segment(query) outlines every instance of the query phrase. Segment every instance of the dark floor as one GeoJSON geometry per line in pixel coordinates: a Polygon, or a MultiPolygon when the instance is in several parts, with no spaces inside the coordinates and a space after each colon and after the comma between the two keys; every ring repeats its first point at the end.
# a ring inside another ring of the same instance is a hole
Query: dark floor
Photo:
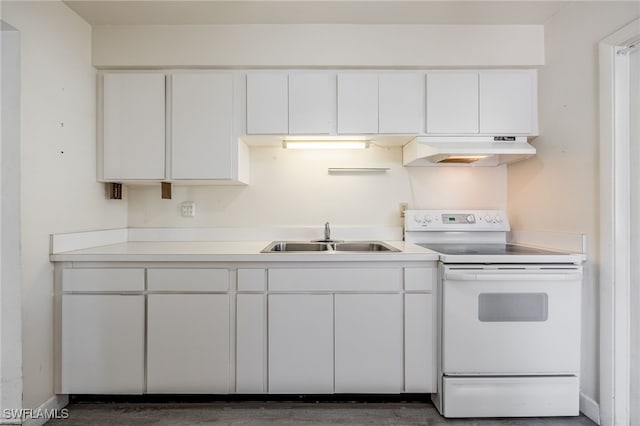
{"type": "Polygon", "coordinates": [[[68,406],[69,418],[49,421],[47,425],[81,426],[94,425],[157,425],[176,426],[199,425],[223,425],[246,426],[259,425],[286,426],[311,425],[315,426],[326,425],[403,425],[512,426],[592,426],[596,424],[585,417],[506,419],[481,419],[447,420],[439,415],[433,405],[423,402],[392,402],[388,403],[350,402],[283,402],[277,401],[243,402],[202,402],[174,403],[143,402],[137,403],[111,402],[73,402],[68,406]]]}

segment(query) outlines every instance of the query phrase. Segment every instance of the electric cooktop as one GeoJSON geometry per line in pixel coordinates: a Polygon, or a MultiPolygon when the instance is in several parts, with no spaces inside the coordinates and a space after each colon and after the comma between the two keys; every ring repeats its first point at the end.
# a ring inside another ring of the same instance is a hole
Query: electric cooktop
{"type": "Polygon", "coordinates": [[[418,243],[419,246],[447,255],[560,255],[564,253],[511,244],[449,244],[418,243]]]}

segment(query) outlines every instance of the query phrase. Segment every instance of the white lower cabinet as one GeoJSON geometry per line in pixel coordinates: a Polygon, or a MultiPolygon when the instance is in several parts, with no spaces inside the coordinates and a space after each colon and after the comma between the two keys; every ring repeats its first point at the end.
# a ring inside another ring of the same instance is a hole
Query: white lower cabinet
{"type": "MultiPolygon", "coordinates": [[[[236,393],[265,393],[266,355],[266,327],[265,318],[266,310],[264,294],[238,294],[236,306],[236,393]]],[[[264,277],[264,270],[255,270],[261,272],[264,277]]],[[[240,285],[240,276],[238,281],[240,285]]]]}
{"type": "Polygon", "coordinates": [[[273,294],[268,296],[269,364],[269,393],[334,393],[333,359],[334,355],[333,340],[333,295],[297,294],[273,294]]]}
{"type": "Polygon", "coordinates": [[[335,393],[399,393],[403,391],[403,319],[402,298],[401,294],[335,294],[335,393]]]}
{"type": "Polygon", "coordinates": [[[229,393],[229,344],[229,296],[225,294],[149,294],[147,304],[147,393],[191,393],[224,394],[229,393]]]}
{"type": "Polygon", "coordinates": [[[387,266],[327,267],[320,264],[309,266],[239,268],[212,265],[208,267],[168,267],[156,263],[127,268],[101,267],[64,269],[55,275],[62,279],[56,286],[59,304],[56,328],[59,332],[56,392],[64,394],[239,394],[422,393],[436,392],[433,299],[434,268],[421,265],[410,267],[387,266]]]}
{"type": "Polygon", "coordinates": [[[144,392],[144,295],[64,294],[62,298],[61,345],[61,365],[60,380],[58,392],[65,394],[140,394],[144,392]]]}
{"type": "Polygon", "coordinates": [[[435,335],[433,299],[432,294],[404,294],[404,328],[405,344],[404,357],[405,391],[411,393],[436,393],[436,357],[434,341],[435,335]]]}

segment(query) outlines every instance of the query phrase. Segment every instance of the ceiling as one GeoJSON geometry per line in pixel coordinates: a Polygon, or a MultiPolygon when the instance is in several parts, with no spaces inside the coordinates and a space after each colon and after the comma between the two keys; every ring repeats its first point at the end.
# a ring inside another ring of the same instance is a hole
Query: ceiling
{"type": "Polygon", "coordinates": [[[331,0],[321,1],[293,0],[277,1],[261,0],[255,1],[233,0],[221,1],[213,0],[65,0],[66,4],[91,25],[202,25],[225,24],[461,24],[497,25],[514,24],[544,24],[549,18],[568,5],[569,1],[462,1],[452,0],[442,1],[420,0],[331,0]]]}

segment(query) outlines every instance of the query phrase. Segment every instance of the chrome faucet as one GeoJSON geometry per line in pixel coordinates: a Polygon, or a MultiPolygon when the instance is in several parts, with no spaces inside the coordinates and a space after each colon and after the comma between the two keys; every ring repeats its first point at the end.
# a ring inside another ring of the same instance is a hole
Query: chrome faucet
{"type": "Polygon", "coordinates": [[[326,241],[330,241],[331,239],[330,233],[331,234],[330,226],[329,222],[326,222],[324,226],[324,240],[326,241]]]}

